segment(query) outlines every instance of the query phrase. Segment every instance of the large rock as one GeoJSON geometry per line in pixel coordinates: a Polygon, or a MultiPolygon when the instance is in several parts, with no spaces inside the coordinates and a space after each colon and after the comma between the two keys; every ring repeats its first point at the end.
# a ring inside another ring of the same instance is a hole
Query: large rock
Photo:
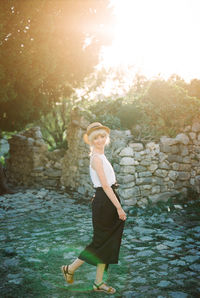
{"type": "Polygon", "coordinates": [[[162,178],[158,177],[153,177],[152,181],[153,185],[158,185],[163,186],[164,182],[162,178]]]}
{"type": "Polygon", "coordinates": [[[133,149],[130,147],[124,147],[126,148],[122,149],[119,155],[123,157],[133,157],[134,153],[133,149]]]}
{"type": "Polygon", "coordinates": [[[188,172],[179,172],[178,174],[178,178],[181,180],[189,180],[190,178],[190,173],[188,172]]]}
{"type": "Polygon", "coordinates": [[[137,173],[146,171],[147,168],[143,166],[139,165],[135,167],[135,169],[137,173]]]}
{"type": "Polygon", "coordinates": [[[124,202],[126,206],[134,206],[137,202],[137,198],[133,197],[130,199],[125,199],[124,202]]]}
{"type": "Polygon", "coordinates": [[[146,144],[146,149],[149,149],[151,151],[155,151],[155,153],[159,153],[160,148],[158,143],[157,145],[155,142],[151,142],[146,144]]]}
{"type": "Polygon", "coordinates": [[[160,186],[158,185],[154,186],[153,186],[151,190],[152,195],[153,194],[156,194],[160,193],[160,186]]]}
{"type": "Polygon", "coordinates": [[[120,165],[129,166],[135,165],[136,164],[134,158],[128,157],[123,157],[120,162],[120,165]]]}
{"type": "Polygon", "coordinates": [[[129,143],[129,147],[133,148],[134,151],[141,151],[145,148],[144,147],[142,143],[129,143]]]}
{"type": "Polygon", "coordinates": [[[129,175],[131,174],[123,176],[119,175],[118,178],[119,179],[117,179],[120,184],[123,184],[126,183],[124,184],[135,181],[135,176],[133,175],[129,175]]]}
{"type": "Polygon", "coordinates": [[[183,156],[187,156],[189,153],[188,147],[184,145],[180,145],[180,154],[183,156]]]}
{"type": "Polygon", "coordinates": [[[182,171],[186,171],[190,172],[191,170],[191,164],[180,164],[179,166],[179,170],[182,171]]]}
{"type": "Polygon", "coordinates": [[[168,155],[162,152],[160,152],[159,155],[159,160],[161,163],[167,159],[168,155]]]}
{"type": "Polygon", "coordinates": [[[118,172],[126,174],[131,174],[135,173],[135,166],[121,166],[120,169],[120,171],[118,172]]]}
{"type": "Polygon", "coordinates": [[[170,171],[169,172],[169,178],[174,181],[178,178],[178,172],[172,170],[170,171]]]}
{"type": "Polygon", "coordinates": [[[172,162],[176,162],[179,163],[183,162],[183,159],[180,155],[170,154],[168,156],[168,161],[172,163],[172,162]]]}
{"type": "Polygon", "coordinates": [[[146,177],[144,178],[137,178],[136,181],[136,185],[149,184],[151,184],[153,180],[153,178],[151,177],[146,177]]]}
{"type": "Polygon", "coordinates": [[[175,139],[180,143],[186,145],[188,145],[190,141],[188,136],[186,134],[182,133],[180,134],[178,134],[175,139]]]}
{"type": "Polygon", "coordinates": [[[140,192],[139,187],[136,186],[136,187],[124,189],[119,189],[119,193],[121,197],[122,196],[123,199],[128,199],[133,198],[140,195],[140,192]]]}
{"type": "Polygon", "coordinates": [[[166,170],[170,169],[170,167],[169,162],[162,162],[160,163],[159,164],[159,168],[162,169],[168,169],[166,170]]]}
{"type": "Polygon", "coordinates": [[[155,172],[155,171],[158,167],[158,165],[156,164],[151,164],[148,168],[149,171],[153,173],[155,172]]]}
{"type": "Polygon", "coordinates": [[[152,159],[145,157],[147,158],[142,159],[140,164],[143,166],[150,166],[152,161],[150,160],[152,159]]]}
{"type": "Polygon", "coordinates": [[[144,172],[139,172],[139,176],[140,178],[143,177],[147,177],[152,176],[152,173],[150,171],[146,171],[144,172]]]}
{"type": "Polygon", "coordinates": [[[163,146],[164,144],[169,146],[176,145],[178,142],[178,140],[174,138],[170,138],[165,136],[163,136],[160,138],[160,142],[163,146]]]}
{"type": "Polygon", "coordinates": [[[141,161],[142,160],[142,156],[140,152],[134,152],[134,159],[138,161],[141,161]]]}
{"type": "Polygon", "coordinates": [[[161,169],[157,169],[154,174],[155,176],[162,177],[166,177],[168,173],[168,171],[166,170],[161,169]]]}
{"type": "Polygon", "coordinates": [[[176,192],[164,192],[166,193],[162,193],[149,196],[149,200],[153,203],[157,203],[159,201],[165,201],[165,202],[172,197],[178,193],[176,192]]]}

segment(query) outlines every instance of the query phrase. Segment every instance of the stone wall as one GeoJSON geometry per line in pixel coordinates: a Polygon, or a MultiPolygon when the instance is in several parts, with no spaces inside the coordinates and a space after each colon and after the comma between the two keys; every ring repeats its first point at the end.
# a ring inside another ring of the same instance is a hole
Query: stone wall
{"type": "MultiPolygon", "coordinates": [[[[137,204],[141,206],[150,202],[165,201],[172,197],[181,196],[186,195],[188,188],[193,188],[196,192],[200,193],[200,123],[195,123],[188,127],[174,138],[162,137],[158,143],[152,142],[145,144],[139,143],[135,143],[134,139],[129,130],[122,131],[114,130],[111,131],[111,143],[106,149],[105,153],[115,169],[117,180],[120,186],[118,190],[124,204],[128,206],[137,204]]],[[[15,136],[10,140],[10,158],[8,162],[11,182],[18,184],[31,185],[50,188],[69,188],[76,189],[82,195],[89,196],[93,194],[93,190],[89,176],[89,148],[83,141],[82,136],[88,124],[86,120],[81,117],[79,117],[75,111],[72,115],[67,136],[69,149],[65,152],[59,149],[49,153],[45,144],[44,144],[39,127],[15,136]]]]}
{"type": "Polygon", "coordinates": [[[26,186],[45,187],[54,189],[60,187],[60,181],[62,165],[62,159],[64,155],[65,151],[61,150],[56,150],[52,152],[48,152],[48,147],[43,140],[41,132],[39,127],[36,127],[29,130],[13,136],[9,141],[10,149],[10,157],[7,161],[8,172],[9,182],[19,186],[21,185],[26,186]]]}

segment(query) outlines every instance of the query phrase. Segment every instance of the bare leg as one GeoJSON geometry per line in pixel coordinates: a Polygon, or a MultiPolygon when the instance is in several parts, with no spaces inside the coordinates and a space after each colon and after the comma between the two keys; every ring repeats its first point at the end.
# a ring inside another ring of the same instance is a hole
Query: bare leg
{"type": "Polygon", "coordinates": [[[65,279],[67,283],[71,283],[70,284],[74,282],[74,273],[76,270],[77,269],[85,262],[83,261],[78,258],[71,264],[69,265],[63,265],[61,268],[62,271],[65,279]]]}
{"type": "Polygon", "coordinates": [[[69,271],[70,273],[74,273],[84,262],[84,261],[78,258],[73,262],[73,263],[69,265],[69,271]]]}
{"type": "Polygon", "coordinates": [[[96,274],[96,278],[95,282],[93,286],[93,289],[98,292],[98,291],[102,292],[102,291],[106,293],[113,294],[117,291],[116,290],[110,286],[109,286],[105,283],[103,281],[103,276],[106,265],[107,264],[98,264],[97,267],[96,274]]]}
{"type": "Polygon", "coordinates": [[[103,278],[103,276],[105,268],[105,264],[97,264],[96,274],[96,278],[95,283],[98,284],[102,282],[103,278]]]}

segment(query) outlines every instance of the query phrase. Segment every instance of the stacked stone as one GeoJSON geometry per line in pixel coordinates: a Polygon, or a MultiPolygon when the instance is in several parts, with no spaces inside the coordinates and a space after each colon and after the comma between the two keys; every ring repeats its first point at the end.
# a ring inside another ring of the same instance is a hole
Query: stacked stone
{"type": "Polygon", "coordinates": [[[67,131],[67,135],[68,149],[63,159],[62,163],[62,167],[61,184],[63,188],[68,189],[74,189],[78,190],[80,194],[87,194],[90,189],[91,192],[91,186],[89,187],[88,167],[89,163],[89,149],[83,141],[83,135],[89,123],[82,117],[80,117],[77,111],[72,111],[71,116],[71,120],[67,131]]]}
{"type": "Polygon", "coordinates": [[[121,157],[120,164],[120,169],[118,177],[119,181],[122,185],[119,190],[120,194],[126,205],[133,205],[137,203],[139,205],[145,205],[150,201],[154,203],[158,201],[165,201],[172,197],[179,195],[186,195],[188,187],[194,186],[197,192],[200,192],[199,188],[200,184],[200,125],[196,123],[191,128],[190,126],[185,129],[184,133],[179,134],[174,138],[162,137],[159,144],[152,142],[146,144],[145,149],[143,144],[130,142],[127,147],[120,149],[119,156],[121,157]]]}
{"type": "Polygon", "coordinates": [[[65,152],[66,151],[61,149],[57,149],[51,152],[46,152],[45,157],[45,163],[43,163],[33,169],[31,176],[33,177],[34,184],[39,187],[43,186],[44,187],[50,189],[59,189],[61,185],[60,180],[62,172],[62,163],[65,152]]]}
{"type": "Polygon", "coordinates": [[[23,185],[27,186],[44,187],[50,189],[55,189],[60,187],[60,182],[62,171],[62,164],[65,150],[55,150],[51,152],[48,152],[48,148],[44,141],[39,127],[36,127],[14,136],[9,140],[10,146],[10,157],[8,161],[9,181],[17,185],[23,185]]]}
{"type": "MultiPolygon", "coordinates": [[[[8,176],[10,182],[19,185],[23,185],[27,186],[29,185],[33,185],[35,181],[33,173],[35,169],[41,167],[45,164],[46,160],[47,145],[44,143],[41,132],[39,127],[36,127],[29,130],[13,136],[9,141],[10,149],[10,157],[7,162],[8,168],[8,176]]],[[[37,172],[36,177],[38,177],[41,175],[37,172]]]]}
{"type": "MultiPolygon", "coordinates": [[[[142,206],[150,202],[154,203],[160,201],[165,201],[172,197],[180,195],[186,195],[187,189],[191,187],[200,194],[200,123],[195,123],[191,126],[187,126],[182,133],[178,134],[175,138],[161,137],[160,143],[150,142],[145,145],[141,143],[134,143],[133,137],[129,130],[122,131],[114,130],[111,131],[111,144],[106,148],[105,153],[113,166],[116,173],[117,182],[120,184],[119,193],[125,205],[131,206],[136,204],[142,206]]],[[[89,147],[84,143],[82,138],[88,123],[82,118],[76,119],[72,119],[71,123],[68,128],[68,132],[67,136],[69,149],[65,152],[62,150],[56,150],[52,152],[48,152],[47,147],[44,142],[39,128],[35,128],[25,132],[14,136],[9,140],[10,146],[10,157],[8,164],[10,181],[16,184],[30,185],[51,188],[57,188],[61,186],[66,189],[70,188],[78,190],[79,193],[87,197],[94,192],[92,186],[89,175],[89,147]]]]}
{"type": "Polygon", "coordinates": [[[191,172],[191,175],[190,184],[197,193],[200,193],[200,123],[196,122],[191,126],[186,127],[185,131],[187,132],[191,141],[193,145],[189,147],[190,151],[191,172]]]}

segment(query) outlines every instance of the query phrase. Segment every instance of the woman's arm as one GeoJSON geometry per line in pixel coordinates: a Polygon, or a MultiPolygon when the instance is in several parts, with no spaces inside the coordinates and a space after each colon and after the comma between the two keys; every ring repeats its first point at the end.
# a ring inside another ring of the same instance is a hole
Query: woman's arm
{"type": "Polygon", "coordinates": [[[125,220],[126,220],[126,215],[123,209],[122,209],[121,205],[112,189],[108,184],[105,173],[103,167],[103,163],[101,159],[97,156],[94,156],[92,162],[92,167],[96,172],[98,176],[101,183],[103,189],[106,194],[112,202],[116,208],[120,219],[125,220]]]}

